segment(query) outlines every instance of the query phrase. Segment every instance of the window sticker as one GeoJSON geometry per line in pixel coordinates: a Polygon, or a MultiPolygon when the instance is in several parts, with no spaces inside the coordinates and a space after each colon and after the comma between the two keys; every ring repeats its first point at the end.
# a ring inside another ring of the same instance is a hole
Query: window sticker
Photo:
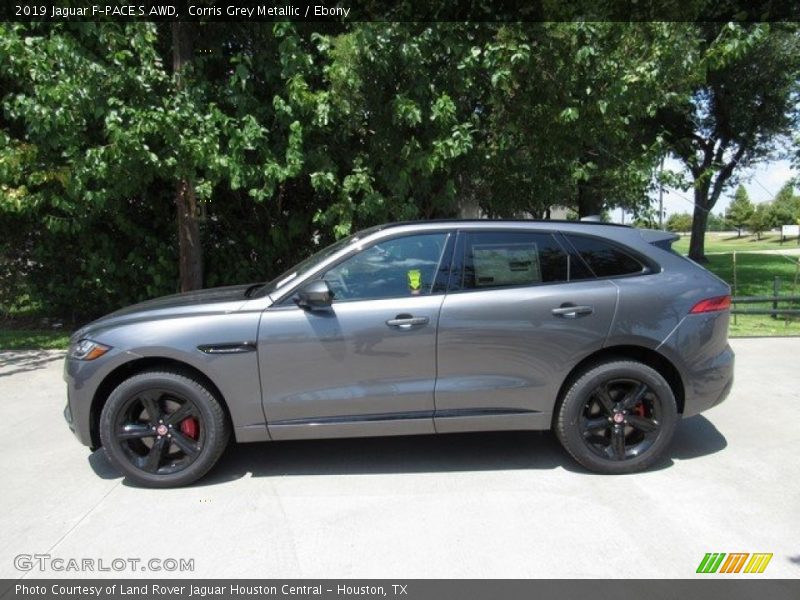
{"type": "Polygon", "coordinates": [[[408,283],[409,290],[412,295],[418,295],[421,293],[422,283],[421,271],[418,269],[412,269],[407,271],[408,283]]]}
{"type": "Polygon", "coordinates": [[[537,243],[525,243],[507,244],[488,244],[476,245],[472,247],[473,264],[475,276],[475,287],[482,287],[538,283],[542,282],[537,243]]]}

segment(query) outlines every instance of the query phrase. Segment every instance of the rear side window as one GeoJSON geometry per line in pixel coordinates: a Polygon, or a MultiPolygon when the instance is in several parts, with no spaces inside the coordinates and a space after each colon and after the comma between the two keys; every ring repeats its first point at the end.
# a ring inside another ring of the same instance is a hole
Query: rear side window
{"type": "Polygon", "coordinates": [[[597,238],[578,235],[566,234],[564,235],[597,277],[614,277],[641,273],[646,271],[646,267],[640,261],[624,251],[617,246],[597,238]]]}
{"type": "Polygon", "coordinates": [[[568,281],[568,256],[551,234],[528,232],[468,232],[464,249],[464,265],[461,289],[481,289],[512,286],[523,286],[568,281]]]}

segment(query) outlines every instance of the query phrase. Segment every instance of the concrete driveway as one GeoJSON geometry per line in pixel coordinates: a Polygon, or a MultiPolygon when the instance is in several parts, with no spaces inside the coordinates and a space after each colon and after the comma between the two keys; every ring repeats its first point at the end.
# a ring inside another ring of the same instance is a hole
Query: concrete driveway
{"type": "Polygon", "coordinates": [[[516,433],[232,445],[210,476],[192,488],[156,491],[136,488],[121,479],[100,451],[92,454],[72,437],[61,416],[65,395],[59,354],[42,352],[0,352],[0,578],[81,576],[71,571],[15,569],[15,555],[49,554],[64,569],[90,558],[95,569],[144,561],[122,571],[84,571],[83,576],[165,576],[162,572],[142,571],[149,560],[194,559],[194,571],[168,575],[202,577],[374,577],[429,578],[452,577],[666,577],[691,578],[706,552],[765,552],[775,554],[762,577],[800,578],[800,468],[798,428],[800,409],[800,339],[734,339],[737,361],[736,382],[730,400],[707,413],[681,422],[666,465],[641,475],[611,477],[592,475],[575,466],[550,434],[516,433]]]}

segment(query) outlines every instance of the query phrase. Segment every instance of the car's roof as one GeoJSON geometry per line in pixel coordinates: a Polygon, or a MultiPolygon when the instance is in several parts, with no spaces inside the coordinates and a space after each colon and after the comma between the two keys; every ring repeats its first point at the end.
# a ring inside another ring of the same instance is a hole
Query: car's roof
{"type": "Polygon", "coordinates": [[[404,233],[423,230],[460,229],[532,229],[567,232],[577,232],[607,238],[622,240],[627,240],[633,237],[640,237],[640,230],[627,225],[604,223],[596,221],[539,220],[527,219],[441,219],[397,222],[389,223],[371,228],[362,232],[359,237],[365,238],[373,236],[381,237],[398,232],[404,233]]]}
{"type": "Polygon", "coordinates": [[[633,229],[628,225],[589,220],[579,221],[570,220],[518,219],[434,219],[430,220],[403,221],[384,224],[381,228],[386,228],[402,226],[429,224],[452,226],[486,226],[495,227],[499,224],[509,224],[526,226],[535,225],[551,225],[561,227],[565,225],[585,227],[592,226],[600,226],[633,229]]]}

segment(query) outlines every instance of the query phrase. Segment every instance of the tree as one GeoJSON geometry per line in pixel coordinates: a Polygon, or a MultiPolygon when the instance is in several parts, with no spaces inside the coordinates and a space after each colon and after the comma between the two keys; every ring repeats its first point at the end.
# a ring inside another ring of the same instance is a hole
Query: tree
{"type": "Polygon", "coordinates": [[[744,168],[773,154],[778,137],[792,130],[797,118],[797,107],[793,99],[798,89],[798,71],[800,67],[800,44],[797,24],[757,24],[741,25],[729,24],[696,24],[696,51],[687,57],[698,77],[692,94],[679,110],[668,108],[660,114],[666,138],[672,151],[683,163],[691,175],[695,206],[689,256],[697,261],[704,261],[704,239],[707,217],[725,189],[736,181],[737,175],[744,168]]]}
{"type": "Polygon", "coordinates": [[[464,199],[471,197],[477,156],[476,147],[485,115],[484,83],[480,63],[474,59],[498,28],[493,24],[366,23],[326,40],[330,62],[324,73],[330,85],[330,103],[342,116],[336,127],[340,134],[326,165],[312,175],[312,186],[325,203],[315,218],[316,223],[340,236],[360,227],[391,220],[456,216],[464,199]]]}
{"type": "Polygon", "coordinates": [[[668,231],[677,232],[685,232],[691,230],[692,218],[688,213],[674,213],[667,219],[666,227],[668,231]]]}
{"type": "MultiPolygon", "coordinates": [[[[697,52],[699,26],[659,22],[441,23],[347,22],[209,23],[0,23],[0,285],[14,295],[26,294],[49,311],[93,316],[126,303],[181,289],[269,279],[323,244],[361,227],[392,220],[445,217],[471,212],[491,216],[546,215],[551,205],[564,205],[586,216],[622,206],[643,223],[653,223],[648,201],[656,166],[665,149],[661,115],[687,106],[707,64],[728,64],[697,52]],[[81,258],[63,262],[64,254],[81,258]]],[[[711,46],[730,45],[733,32],[711,46]]]]}
{"type": "Polygon", "coordinates": [[[794,195],[794,188],[793,183],[789,180],[778,192],[770,204],[769,216],[770,225],[774,227],[779,227],[783,225],[792,225],[800,223],[800,196],[794,195]]]}
{"type": "Polygon", "coordinates": [[[329,231],[316,232],[311,219],[325,198],[315,196],[309,180],[323,165],[337,141],[327,92],[316,89],[323,84],[324,49],[320,47],[319,31],[339,27],[277,23],[271,28],[241,24],[194,25],[174,39],[169,24],[138,23],[64,24],[0,24],[0,226],[2,262],[25,266],[22,280],[33,301],[58,314],[94,316],[125,303],[199,285],[203,251],[208,250],[205,285],[267,279],[314,248],[311,239],[332,240],[329,231]],[[183,36],[212,51],[187,59],[190,49],[185,47],[174,70],[165,65],[183,36]],[[80,258],[74,261],[59,260],[66,254],[80,258]]]}
{"type": "MultiPolygon", "coordinates": [[[[176,184],[175,200],[176,206],[179,249],[179,290],[186,291],[201,289],[203,282],[203,257],[198,219],[197,200],[193,181],[187,176],[179,178],[176,184]]],[[[174,22],[170,24],[171,31],[173,64],[173,74],[176,91],[179,95],[185,87],[185,74],[191,63],[194,51],[191,23],[174,22]]]]}
{"type": "Polygon", "coordinates": [[[489,214],[509,216],[521,211],[542,215],[553,203],[574,208],[582,217],[598,213],[619,205],[631,210],[648,204],[654,169],[663,153],[658,130],[651,119],[661,108],[686,95],[688,87],[682,62],[689,42],[682,26],[674,23],[604,23],[561,23],[505,25],[493,40],[478,52],[488,81],[488,103],[480,112],[487,115],[488,133],[478,151],[481,194],[489,214]]]}
{"type": "Polygon", "coordinates": [[[739,185],[735,193],[734,199],[728,207],[725,214],[725,218],[733,227],[737,229],[737,237],[741,237],[741,229],[747,225],[754,211],[754,207],[743,185],[739,185]]]}
{"type": "Polygon", "coordinates": [[[755,208],[748,222],[748,229],[760,240],[764,231],[768,230],[770,226],[770,221],[769,206],[764,203],[759,203],[755,208]]]}
{"type": "Polygon", "coordinates": [[[720,232],[726,230],[728,226],[727,220],[722,213],[718,214],[709,213],[708,217],[707,226],[707,231],[716,232],[720,232]]]}

